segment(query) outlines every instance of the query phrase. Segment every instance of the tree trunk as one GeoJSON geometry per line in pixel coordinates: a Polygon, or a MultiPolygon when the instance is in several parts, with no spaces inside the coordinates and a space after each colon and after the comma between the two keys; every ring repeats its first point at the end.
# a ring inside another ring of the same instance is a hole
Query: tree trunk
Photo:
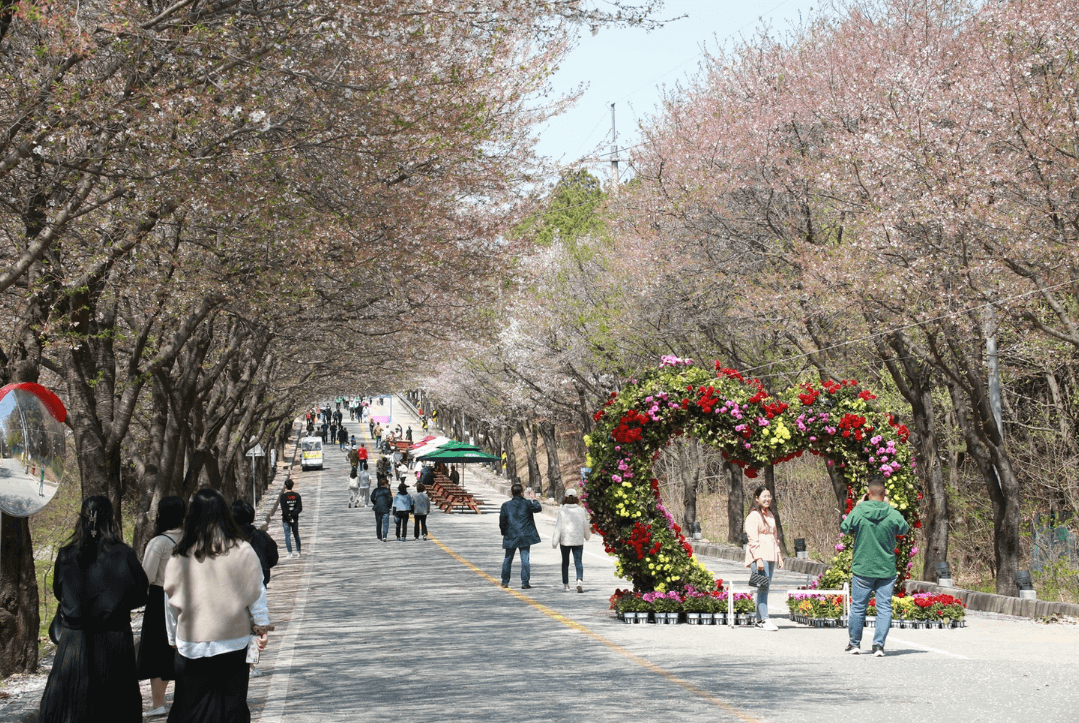
{"type": "Polygon", "coordinates": [[[505,472],[507,480],[512,484],[518,480],[518,468],[515,454],[514,441],[514,429],[508,426],[503,428],[503,447],[506,454],[506,465],[505,472]]]}
{"type": "Polygon", "coordinates": [[[744,528],[744,485],[742,468],[726,462],[724,465],[727,471],[728,479],[727,511],[728,517],[728,542],[737,545],[742,545],[741,540],[744,528]]]}
{"type": "Polygon", "coordinates": [[[994,539],[996,590],[998,594],[1014,596],[1018,593],[1014,577],[1019,568],[1020,554],[1020,487],[1004,445],[1002,431],[998,429],[989,404],[987,386],[980,376],[954,328],[942,324],[948,352],[954,367],[948,364],[936,339],[929,338],[935,361],[944,372],[956,415],[965,440],[968,452],[975,461],[985,481],[994,513],[994,539]]]}
{"type": "Polygon", "coordinates": [[[691,539],[693,526],[697,521],[697,503],[698,491],[703,463],[700,441],[693,439],[684,446],[689,454],[691,463],[689,469],[683,468],[683,495],[684,513],[682,526],[685,535],[691,539]]]}
{"type": "Polygon", "coordinates": [[[848,495],[848,491],[847,484],[838,473],[833,465],[829,464],[827,470],[837,503],[837,509],[840,516],[845,512],[848,495]]]}
{"type": "Polygon", "coordinates": [[[526,455],[528,474],[528,486],[535,490],[537,494],[542,493],[542,480],[538,464],[536,431],[535,424],[531,425],[531,439],[529,439],[529,430],[527,430],[523,422],[518,422],[518,433],[524,444],[526,455]]]}
{"type": "Polygon", "coordinates": [[[27,673],[35,671],[38,665],[38,638],[40,626],[39,598],[28,518],[16,518],[0,512],[0,541],[2,545],[3,567],[0,579],[0,675],[5,677],[15,673],[27,673]]]}
{"type": "Polygon", "coordinates": [[[764,467],[764,485],[772,495],[772,502],[771,509],[776,522],[777,534],[782,555],[785,557],[789,556],[788,549],[786,545],[782,522],[781,512],[775,482],[775,469],[774,465],[768,465],[764,467]]]}
{"type": "Polygon", "coordinates": [[[545,422],[539,425],[546,453],[547,462],[548,484],[549,493],[557,502],[563,498],[564,489],[557,443],[556,429],[553,423],[545,422]]]}
{"type": "MultiPolygon", "coordinates": [[[[5,677],[15,673],[32,673],[38,668],[38,638],[40,627],[39,594],[37,583],[33,546],[28,518],[14,517],[0,512],[0,676],[5,677]]],[[[40,337],[35,331],[47,319],[51,306],[51,295],[43,291],[31,296],[18,340],[9,359],[0,354],[5,367],[0,369],[0,381],[7,383],[38,382],[42,349],[40,337]]],[[[37,281],[39,265],[32,269],[31,282],[37,281]]]]}
{"type": "Polygon", "coordinates": [[[491,454],[498,458],[498,461],[492,463],[492,468],[497,474],[502,475],[505,473],[501,457],[504,447],[503,440],[503,436],[498,429],[489,427],[486,434],[487,440],[491,454]]]}
{"type": "Polygon", "coordinates": [[[940,458],[935,420],[936,412],[932,395],[933,391],[931,369],[920,356],[905,333],[898,332],[889,336],[888,343],[895,353],[894,357],[878,343],[878,349],[900,392],[911,406],[914,442],[917,453],[916,459],[919,475],[924,479],[927,496],[925,507],[925,524],[922,543],[923,557],[922,579],[935,581],[935,564],[947,561],[950,529],[950,513],[947,490],[940,458]]]}

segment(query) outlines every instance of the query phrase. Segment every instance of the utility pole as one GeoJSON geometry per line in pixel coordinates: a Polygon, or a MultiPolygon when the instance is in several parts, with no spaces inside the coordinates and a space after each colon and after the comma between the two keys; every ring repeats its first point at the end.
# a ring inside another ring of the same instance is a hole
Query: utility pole
{"type": "Polygon", "coordinates": [[[617,190],[619,178],[619,163],[617,139],[617,135],[615,121],[615,103],[610,103],[611,115],[611,131],[612,139],[611,162],[611,190],[613,194],[617,190]]]}

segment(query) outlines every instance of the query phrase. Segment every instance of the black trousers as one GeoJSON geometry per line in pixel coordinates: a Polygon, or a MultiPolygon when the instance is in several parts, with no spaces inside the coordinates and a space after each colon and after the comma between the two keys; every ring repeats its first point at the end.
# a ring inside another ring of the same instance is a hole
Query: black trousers
{"type": "Polygon", "coordinates": [[[402,538],[407,537],[409,513],[409,511],[395,511],[396,521],[395,528],[397,537],[402,538]]]}
{"type": "Polygon", "coordinates": [[[426,537],[428,533],[426,522],[427,516],[426,514],[416,514],[414,517],[414,538],[419,538],[421,529],[422,526],[422,534],[426,537]]]}

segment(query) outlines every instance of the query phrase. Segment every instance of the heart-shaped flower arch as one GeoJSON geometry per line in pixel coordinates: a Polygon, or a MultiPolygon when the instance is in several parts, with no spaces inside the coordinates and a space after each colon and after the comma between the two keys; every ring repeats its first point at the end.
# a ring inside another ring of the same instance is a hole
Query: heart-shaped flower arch
{"type": "MultiPolygon", "coordinates": [[[[742,467],[751,479],[762,466],[785,462],[806,452],[824,457],[848,485],[847,514],[866,487],[871,473],[884,475],[889,499],[914,528],[920,527],[917,501],[920,497],[906,428],[875,407],[873,395],[854,380],[807,382],[772,399],[757,379],[746,380],[736,371],[715,365],[715,374],[691,361],[665,356],[662,365],[629,382],[593,416],[598,426],[585,440],[589,448],[588,463],[592,470],[584,486],[582,501],[591,514],[593,529],[603,536],[607,553],[617,556],[616,571],[641,591],[693,588],[708,590],[715,586],[710,574],[696,558],[681,529],[660,501],[659,483],[652,475],[653,462],[672,438],[684,434],[718,447],[726,460],[742,467]]],[[[843,538],[819,586],[832,589],[851,577],[851,538],[843,538]]],[[[909,578],[914,534],[896,539],[898,581],[909,578]]]]}

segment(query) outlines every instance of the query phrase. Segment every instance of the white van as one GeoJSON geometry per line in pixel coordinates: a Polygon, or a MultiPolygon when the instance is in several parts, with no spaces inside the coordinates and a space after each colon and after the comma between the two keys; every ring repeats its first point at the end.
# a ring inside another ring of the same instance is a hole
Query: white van
{"type": "Polygon", "coordinates": [[[313,468],[323,469],[323,454],[322,441],[320,437],[305,437],[300,440],[301,450],[301,468],[303,472],[313,468]]]}

